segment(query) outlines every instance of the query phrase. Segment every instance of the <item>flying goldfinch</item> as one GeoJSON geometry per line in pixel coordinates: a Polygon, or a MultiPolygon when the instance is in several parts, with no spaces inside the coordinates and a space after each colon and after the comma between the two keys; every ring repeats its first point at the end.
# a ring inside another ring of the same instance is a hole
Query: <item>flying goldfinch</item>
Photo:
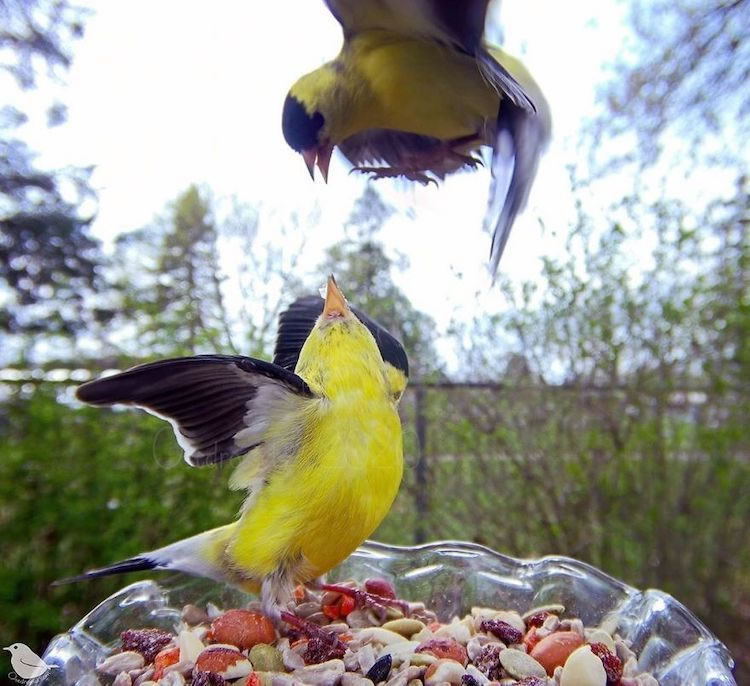
{"type": "Polygon", "coordinates": [[[312,177],[316,163],[326,181],[331,154],[335,146],[359,170],[376,178],[401,176],[424,184],[465,168],[475,168],[481,161],[473,154],[484,146],[492,146],[492,184],[486,222],[493,235],[489,261],[494,275],[515,218],[526,203],[540,157],[552,131],[549,108],[537,84],[519,61],[482,40],[488,0],[325,0],[328,7],[343,28],[344,42],[338,57],[299,79],[291,88],[283,105],[282,130],[287,143],[302,155],[312,177]]]}
{"type": "Polygon", "coordinates": [[[66,581],[148,569],[177,570],[228,582],[261,595],[263,611],[277,620],[295,585],[313,579],[342,561],[374,531],[391,507],[402,477],[402,437],[397,405],[408,381],[408,360],[401,344],[378,324],[348,304],[331,275],[328,280],[325,301],[317,297],[298,299],[281,317],[273,363],[240,356],[208,355],[171,359],[137,366],[127,371],[84,384],[77,390],[78,399],[94,405],[133,404],[170,422],[189,465],[200,466],[242,457],[230,478],[230,487],[249,491],[237,521],[66,581]]]}

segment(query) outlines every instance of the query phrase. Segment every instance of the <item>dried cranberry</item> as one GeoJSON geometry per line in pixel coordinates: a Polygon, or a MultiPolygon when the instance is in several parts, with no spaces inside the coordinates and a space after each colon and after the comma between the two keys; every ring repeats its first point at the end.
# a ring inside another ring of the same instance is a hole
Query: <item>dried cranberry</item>
{"type": "Polygon", "coordinates": [[[222,676],[214,672],[197,671],[193,671],[192,676],[192,686],[223,686],[227,683],[222,676]]]}
{"type": "Polygon", "coordinates": [[[175,639],[172,635],[158,629],[128,629],[120,633],[123,651],[134,651],[140,653],[148,663],[152,662],[159,651],[175,639]]]}
{"type": "Polygon", "coordinates": [[[604,667],[607,679],[607,684],[617,684],[621,679],[623,671],[622,661],[614,654],[609,649],[604,643],[597,642],[590,644],[591,651],[600,658],[604,667]]]}
{"type": "Polygon", "coordinates": [[[525,619],[525,623],[527,628],[534,627],[541,627],[546,619],[547,617],[551,616],[551,612],[544,610],[540,611],[531,615],[525,619]]]}
{"type": "Polygon", "coordinates": [[[487,645],[482,650],[475,660],[474,665],[486,676],[491,680],[499,680],[502,676],[502,667],[499,660],[499,655],[502,649],[497,645],[487,645]]]}
{"type": "Polygon", "coordinates": [[[394,587],[388,580],[380,578],[371,578],[365,580],[364,585],[365,591],[369,593],[383,597],[383,598],[396,599],[396,593],[394,587]]]}
{"type": "Polygon", "coordinates": [[[307,647],[303,657],[306,664],[317,664],[328,660],[343,658],[346,648],[344,644],[333,634],[331,640],[321,636],[316,636],[309,639],[307,643],[307,647]]]}
{"type": "Polygon", "coordinates": [[[505,621],[492,619],[482,621],[480,627],[483,631],[488,632],[493,634],[507,645],[520,643],[523,637],[523,633],[505,621]]]}

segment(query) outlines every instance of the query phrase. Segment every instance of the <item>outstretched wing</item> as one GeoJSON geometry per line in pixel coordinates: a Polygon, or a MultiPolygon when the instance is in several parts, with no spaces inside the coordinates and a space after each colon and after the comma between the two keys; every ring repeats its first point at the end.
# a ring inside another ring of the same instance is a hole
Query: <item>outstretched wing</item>
{"type": "Polygon", "coordinates": [[[94,405],[127,404],[137,406],[171,423],[188,465],[197,466],[221,462],[246,453],[261,443],[264,430],[275,414],[290,410],[296,400],[315,397],[305,381],[284,367],[247,357],[216,355],[197,356],[169,359],[137,366],[122,373],[89,382],[79,387],[76,393],[79,400],[94,405]]]}
{"type": "MultiPolygon", "coordinates": [[[[295,369],[302,346],[313,328],[317,319],[323,311],[324,301],[318,296],[306,296],[296,300],[280,316],[273,363],[291,372],[295,369]]],[[[407,356],[401,343],[384,328],[359,309],[351,307],[355,315],[370,331],[375,339],[384,361],[397,369],[407,378],[409,372],[407,356]]]]}

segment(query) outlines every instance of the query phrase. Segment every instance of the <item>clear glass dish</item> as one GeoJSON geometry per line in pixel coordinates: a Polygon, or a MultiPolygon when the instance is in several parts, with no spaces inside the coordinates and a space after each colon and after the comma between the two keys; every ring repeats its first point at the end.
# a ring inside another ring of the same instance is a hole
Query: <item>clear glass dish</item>
{"type": "MultiPolygon", "coordinates": [[[[524,610],[547,603],[562,603],[570,614],[580,617],[588,627],[601,625],[631,641],[641,669],[651,672],[663,686],[737,686],[732,674],[734,663],[725,646],[682,604],[659,590],[639,591],[586,564],[563,556],[549,556],[535,560],[522,560],[502,555],[480,545],[460,542],[438,542],[415,547],[397,547],[368,541],[327,576],[331,580],[380,576],[393,581],[401,598],[425,602],[443,621],[468,612],[473,605],[524,610]]],[[[102,602],[67,632],[56,637],[46,649],[44,660],[59,667],[49,671],[34,684],[92,686],[98,683],[94,666],[115,648],[121,631],[127,628],[158,627],[172,630],[180,620],[180,610],[185,603],[202,604],[211,601],[224,608],[243,606],[249,596],[229,587],[182,575],[166,575],[158,580],[133,583],[102,602]]]]}

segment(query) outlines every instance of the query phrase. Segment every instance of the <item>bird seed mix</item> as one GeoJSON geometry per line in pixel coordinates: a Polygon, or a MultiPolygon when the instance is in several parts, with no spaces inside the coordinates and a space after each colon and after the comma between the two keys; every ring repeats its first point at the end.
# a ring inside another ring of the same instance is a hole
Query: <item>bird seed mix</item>
{"type": "Polygon", "coordinates": [[[182,622],[174,634],[156,629],[130,629],[121,633],[121,647],[96,668],[102,681],[117,686],[222,686],[229,683],[239,686],[445,686],[659,686],[655,677],[638,671],[636,657],[625,640],[600,628],[585,627],[581,620],[567,615],[561,604],[534,608],[522,615],[516,611],[474,607],[468,615],[442,624],[423,603],[398,600],[391,584],[383,579],[370,579],[362,583],[324,584],[319,592],[299,585],[289,612],[281,612],[280,633],[271,620],[260,612],[260,603],[253,601],[247,608],[222,611],[210,604],[204,609],[189,604],[182,610],[182,622]]]}

